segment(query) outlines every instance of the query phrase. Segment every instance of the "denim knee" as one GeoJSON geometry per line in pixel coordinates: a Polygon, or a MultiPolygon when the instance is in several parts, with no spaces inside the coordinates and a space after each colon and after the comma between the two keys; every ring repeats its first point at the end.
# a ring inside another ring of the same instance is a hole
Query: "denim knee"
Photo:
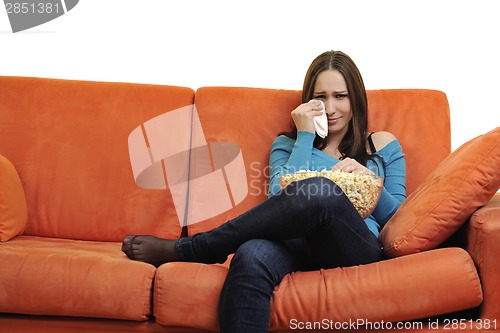
{"type": "Polygon", "coordinates": [[[289,193],[294,193],[299,201],[306,204],[312,209],[319,210],[326,207],[332,207],[332,204],[336,202],[344,202],[347,198],[342,190],[335,182],[323,177],[313,177],[297,182],[295,187],[289,189],[289,193]]]}
{"type": "Polygon", "coordinates": [[[269,278],[274,285],[280,282],[283,276],[297,268],[297,263],[292,253],[282,244],[267,240],[261,239],[253,239],[242,244],[235,253],[231,263],[231,269],[241,272],[246,271],[256,278],[269,278]]]}
{"type": "Polygon", "coordinates": [[[247,267],[252,266],[268,266],[269,262],[267,261],[272,261],[273,250],[276,245],[272,242],[267,240],[261,239],[254,239],[248,241],[241,245],[235,253],[233,258],[231,262],[231,266],[239,265],[247,267]]]}

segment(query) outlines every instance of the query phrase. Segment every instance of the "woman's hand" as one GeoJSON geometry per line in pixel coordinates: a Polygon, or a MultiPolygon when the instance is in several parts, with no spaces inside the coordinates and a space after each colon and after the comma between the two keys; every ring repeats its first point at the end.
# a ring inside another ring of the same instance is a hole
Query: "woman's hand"
{"type": "Polygon", "coordinates": [[[358,162],[354,159],[346,157],[342,160],[333,166],[331,170],[334,171],[339,170],[344,172],[353,173],[359,173],[371,175],[375,175],[375,173],[364,166],[358,162]]]}
{"type": "Polygon", "coordinates": [[[320,101],[316,100],[311,100],[310,102],[301,104],[295,109],[291,112],[291,116],[293,120],[298,131],[307,131],[315,133],[315,128],[313,120],[315,116],[322,116],[322,106],[320,101]]]}

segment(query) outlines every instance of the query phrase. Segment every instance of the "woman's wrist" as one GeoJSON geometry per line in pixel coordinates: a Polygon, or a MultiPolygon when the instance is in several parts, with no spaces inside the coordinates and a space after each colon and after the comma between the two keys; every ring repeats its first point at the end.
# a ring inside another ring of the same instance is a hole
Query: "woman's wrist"
{"type": "Polygon", "coordinates": [[[305,130],[301,130],[297,131],[297,138],[296,140],[301,143],[310,143],[312,147],[312,145],[316,136],[317,135],[313,132],[312,132],[305,130]]]}

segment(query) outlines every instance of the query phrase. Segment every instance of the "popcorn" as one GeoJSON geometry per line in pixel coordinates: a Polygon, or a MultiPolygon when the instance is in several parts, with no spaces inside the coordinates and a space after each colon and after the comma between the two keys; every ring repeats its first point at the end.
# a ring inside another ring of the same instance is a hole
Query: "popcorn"
{"type": "Polygon", "coordinates": [[[363,218],[367,218],[375,208],[378,202],[383,186],[383,179],[378,176],[362,174],[363,173],[349,173],[338,170],[334,171],[328,171],[324,169],[320,171],[301,170],[291,174],[282,175],[280,179],[280,187],[283,189],[291,183],[313,177],[324,177],[329,179],[336,183],[346,195],[351,202],[363,218]]]}

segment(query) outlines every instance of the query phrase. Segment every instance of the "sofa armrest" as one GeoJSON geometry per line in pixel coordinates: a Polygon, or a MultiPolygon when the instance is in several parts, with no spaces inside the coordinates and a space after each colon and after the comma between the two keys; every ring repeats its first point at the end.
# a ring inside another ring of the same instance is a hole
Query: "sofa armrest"
{"type": "Polygon", "coordinates": [[[497,193],[487,204],[479,209],[471,216],[469,226],[466,249],[472,257],[474,262],[477,267],[480,277],[483,290],[484,299],[480,309],[480,317],[484,319],[500,319],[500,256],[500,193],[497,193]]]}

